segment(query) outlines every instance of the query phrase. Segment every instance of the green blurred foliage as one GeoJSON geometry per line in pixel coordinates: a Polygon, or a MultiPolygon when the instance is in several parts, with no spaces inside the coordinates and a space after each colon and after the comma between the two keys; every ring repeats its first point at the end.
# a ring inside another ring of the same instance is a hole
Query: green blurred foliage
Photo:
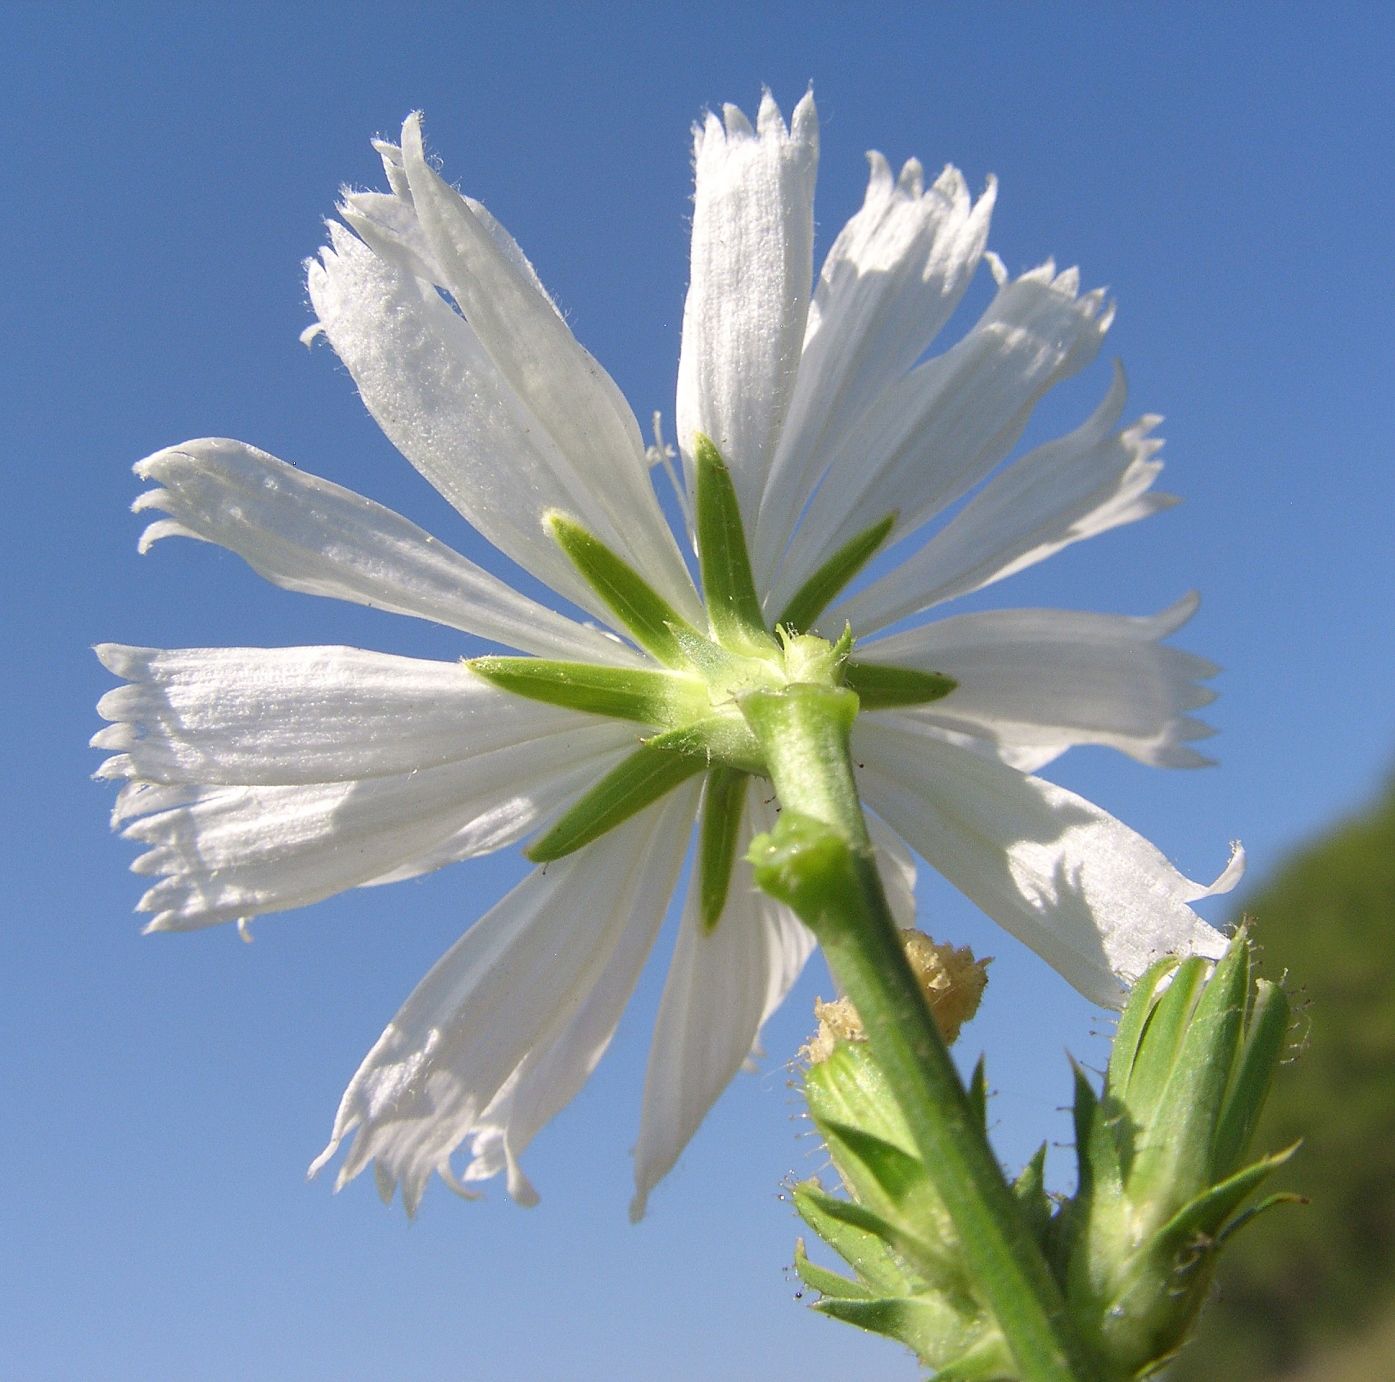
{"type": "Polygon", "coordinates": [[[1302,1137],[1304,1145],[1273,1183],[1309,1196],[1310,1205],[1271,1210],[1230,1242],[1220,1264],[1217,1290],[1193,1342],[1169,1375],[1174,1382],[1302,1376],[1356,1382],[1395,1378],[1395,1356],[1377,1341],[1391,1336],[1395,1312],[1395,787],[1394,782],[1376,807],[1295,854],[1247,905],[1268,977],[1283,976],[1297,1014],[1294,1060],[1280,1069],[1253,1149],[1272,1151],[1302,1137]]]}

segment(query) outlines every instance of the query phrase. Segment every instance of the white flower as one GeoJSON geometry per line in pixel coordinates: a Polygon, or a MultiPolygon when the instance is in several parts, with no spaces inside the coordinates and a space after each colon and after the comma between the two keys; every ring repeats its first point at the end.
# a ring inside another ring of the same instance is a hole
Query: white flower
{"type": "MultiPolygon", "coordinates": [[[[186,930],[307,904],[349,888],[398,880],[514,843],[550,824],[553,844],[597,808],[594,784],[628,772],[641,738],[722,710],[734,676],[781,676],[774,639],[752,650],[711,621],[657,498],[637,423],[614,384],[575,340],[519,249],[482,206],[447,187],[424,156],[419,119],[409,118],[399,146],[379,144],[391,192],[347,194],[307,283],[319,324],[388,437],[464,518],[501,551],[621,636],[638,628],[587,560],[607,561],[661,613],[628,642],[537,605],[388,509],[237,441],[195,440],[140,461],[141,509],[163,510],[140,545],[174,533],[224,545],[279,586],[397,610],[550,662],[436,663],[340,647],[158,651],[105,644],[98,656],[128,683],[102,698],[104,776],[124,780],[114,816],[147,849],[134,868],[159,879],[141,901],[155,931],[186,930]],[[512,693],[501,683],[555,662],[591,664],[604,688],[660,687],[629,720],[512,693]],[[694,670],[707,654],[730,661],[722,676],[694,670]]],[[[867,689],[854,747],[891,897],[910,910],[914,850],[1096,1002],[1110,1005],[1161,951],[1220,954],[1224,941],[1187,904],[1234,881],[1236,865],[1210,890],[1186,880],[1141,837],[1082,799],[1027,774],[1076,743],[1109,744],[1149,764],[1192,765],[1207,663],[1161,644],[1191,613],[1191,601],[1147,619],[1020,609],[889,628],[1162,505],[1151,416],[1122,427],[1122,376],[1084,425],[1001,468],[1041,394],[1094,359],[1111,316],[1102,296],[1048,265],[1011,280],[990,255],[997,295],[964,340],[920,362],[984,257],[993,185],[975,202],[952,167],[927,188],[914,161],[896,177],[875,153],[866,197],[812,281],[815,106],[800,100],[788,129],[767,94],[755,128],[732,106],[697,129],[692,274],[683,327],[676,417],[689,503],[707,455],[726,458],[767,630],[778,619],[834,635],[850,622],[863,677],[938,690],[881,701],[867,689]],[[900,542],[971,491],[971,500],[890,572],[823,610],[878,544],[900,542]]],[[[349,1084],[321,1165],[352,1132],[339,1183],[374,1163],[380,1189],[414,1210],[432,1171],[457,1188],[503,1171],[517,1200],[535,1198],[517,1160],[537,1131],[576,1093],[605,1050],[658,932],[704,799],[718,865],[695,868],[653,1040],[636,1156],[636,1213],[736,1070],[802,967],[812,940],[793,916],[755,891],[741,856],[772,814],[747,758],[693,759],[554,858],[469,929],[408,998],[349,1084]],[[450,1157],[468,1139],[473,1156],[457,1177],[450,1157]]]]}

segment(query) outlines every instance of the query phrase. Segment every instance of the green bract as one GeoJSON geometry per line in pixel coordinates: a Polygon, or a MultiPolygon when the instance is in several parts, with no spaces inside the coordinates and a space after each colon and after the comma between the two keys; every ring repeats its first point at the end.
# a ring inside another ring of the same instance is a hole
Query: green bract
{"type": "Polygon", "coordinates": [[[537,862],[558,859],[599,837],[698,772],[707,772],[699,855],[703,919],[715,926],[728,894],[746,775],[770,776],[766,757],[745,713],[754,698],[797,685],[839,690],[856,710],[925,704],[949,694],[957,683],[933,672],[860,663],[851,659],[851,629],[834,642],[808,632],[815,619],[870,559],[892,528],[892,514],[835,552],[790,600],[778,621],[767,624],[754,583],[746,538],[727,464],[709,437],[695,439],[694,524],[708,628],[700,631],[673,609],[632,566],[573,518],[554,510],[545,521],[559,547],[656,667],[624,667],[526,657],[480,657],[467,663],[476,673],[512,693],[587,713],[645,725],[632,754],[593,785],[527,853],[537,862]]]}
{"type": "MultiPolygon", "coordinates": [[[[1220,963],[1164,958],[1139,981],[1122,1016],[1102,1092],[1076,1069],[1075,1114],[1079,1184],[1072,1198],[1051,1198],[1042,1184],[1044,1146],[1011,1188],[1014,1197],[1057,1282],[1066,1309],[1102,1380],[1151,1376],[1180,1349],[1207,1294],[1220,1248],[1228,1237],[1257,1213],[1292,1196],[1276,1194],[1246,1208],[1249,1197],[1292,1150],[1248,1160],[1247,1148],[1286,1039],[1290,1009],[1279,987],[1256,976],[1250,944],[1243,928],[1220,963]]],[[[887,1076],[868,1047],[840,1042],[826,1061],[809,1068],[804,1081],[809,1110],[842,1181],[844,1196],[809,1180],[795,1187],[794,1204],[807,1225],[844,1258],[854,1273],[847,1277],[810,1262],[799,1245],[795,1265],[824,1313],[904,1342],[940,1377],[980,1382],[1018,1376],[995,1320],[925,1163],[914,1153],[887,1076]]],[[[983,1078],[981,1066],[969,1092],[974,1121],[983,1126],[983,1078]]]]}

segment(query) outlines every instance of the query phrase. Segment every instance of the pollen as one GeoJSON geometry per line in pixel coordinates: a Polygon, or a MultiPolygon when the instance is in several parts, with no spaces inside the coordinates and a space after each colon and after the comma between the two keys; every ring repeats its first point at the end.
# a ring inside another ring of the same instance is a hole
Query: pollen
{"type": "MultiPolygon", "coordinates": [[[[900,938],[908,961],[946,1045],[955,1042],[963,1025],[976,1014],[987,982],[987,967],[992,958],[976,959],[970,949],[939,942],[915,929],[901,929],[900,938]]],[[[867,1038],[859,1015],[851,1001],[845,997],[828,1002],[817,998],[813,1006],[819,1029],[799,1053],[813,1065],[827,1059],[838,1041],[862,1041],[867,1038]]]]}

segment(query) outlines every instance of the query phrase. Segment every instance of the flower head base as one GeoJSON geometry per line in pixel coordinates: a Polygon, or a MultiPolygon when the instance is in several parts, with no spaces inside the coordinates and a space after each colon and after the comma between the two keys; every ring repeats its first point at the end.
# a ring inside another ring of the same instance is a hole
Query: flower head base
{"type": "Polygon", "coordinates": [[[636,1157],[637,1210],[749,1053],[813,947],[799,920],[755,890],[744,856],[774,817],[755,712],[784,686],[818,686],[847,707],[879,871],[905,922],[913,915],[914,850],[1094,1000],[1114,1006],[1160,953],[1219,954],[1224,942],[1189,906],[1238,877],[1238,864],[1209,889],[1183,878],[1155,848],[1098,808],[1029,774],[1075,744],[1105,744],[1157,766],[1193,766],[1210,665],[1165,644],[1195,601],[1145,619],[1024,609],[926,622],[918,616],[1079,541],[1158,510],[1155,417],[1121,425],[1126,391],[1119,371],[1097,412],[1073,432],[1009,459],[1038,397],[1094,360],[1112,314],[1103,297],[1049,264],[1011,280],[985,251],[994,187],[975,200],[953,168],[929,184],[914,161],[897,175],[875,154],[865,199],[813,275],[813,199],[819,132],[810,95],[785,119],[767,94],[754,125],[732,106],[697,129],[692,275],[684,313],[676,417],[689,530],[676,535],[663,515],[636,419],[609,377],[576,340],[518,246],[484,207],[445,184],[426,156],[419,116],[380,151],[389,191],[347,193],[307,281],[318,324],[386,434],[471,526],[604,629],[541,606],[391,511],[239,441],[198,439],[142,460],[140,509],[161,510],[141,544],[177,534],[224,545],[280,586],[433,620],[504,652],[443,664],[343,648],[155,650],[103,644],[98,656],[128,683],[103,697],[102,775],[124,782],[114,817],[141,844],[151,930],[185,930],[302,906],[353,887],[389,882],[527,840],[541,868],[468,931],[412,994],[349,1083],[326,1157],[352,1133],[340,1181],[374,1163],[380,1188],[414,1206],[432,1174],[459,1188],[502,1171],[517,1199],[532,1198],[518,1157],[600,1060],[655,939],[697,821],[698,857],[652,1045],[636,1157]],[[984,261],[998,280],[993,302],[961,341],[922,360],[984,261]],[[866,580],[865,563],[894,544],[909,554],[895,571],[866,580]],[[963,498],[955,516],[926,538],[927,522],[963,498]],[[682,552],[698,552],[696,586],[682,552]]]}

